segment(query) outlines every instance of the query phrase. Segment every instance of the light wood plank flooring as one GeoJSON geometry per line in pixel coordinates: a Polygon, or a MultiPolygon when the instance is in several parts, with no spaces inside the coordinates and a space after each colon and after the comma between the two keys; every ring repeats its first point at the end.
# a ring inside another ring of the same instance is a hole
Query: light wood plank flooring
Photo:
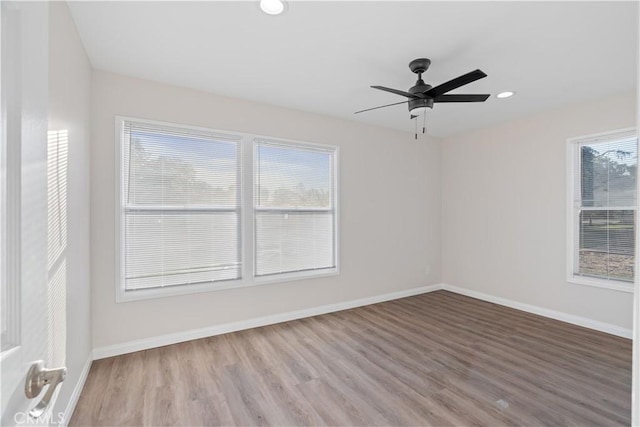
{"type": "Polygon", "coordinates": [[[630,424],[631,386],[631,341],[443,291],[426,294],[335,313],[163,347],[95,361],[71,422],[71,426],[172,425],[257,425],[290,426],[299,425],[434,426],[499,425],[608,426],[630,424]]]}

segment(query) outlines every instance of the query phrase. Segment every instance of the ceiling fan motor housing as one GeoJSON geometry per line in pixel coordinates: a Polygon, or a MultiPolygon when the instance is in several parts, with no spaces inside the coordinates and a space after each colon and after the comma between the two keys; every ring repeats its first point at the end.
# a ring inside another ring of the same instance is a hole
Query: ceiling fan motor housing
{"type": "Polygon", "coordinates": [[[408,105],[409,112],[418,107],[422,107],[433,108],[434,100],[432,97],[426,96],[423,94],[433,87],[427,84],[420,78],[419,78],[416,84],[408,90],[409,93],[414,94],[419,94],[420,98],[413,99],[409,100],[408,105]]]}

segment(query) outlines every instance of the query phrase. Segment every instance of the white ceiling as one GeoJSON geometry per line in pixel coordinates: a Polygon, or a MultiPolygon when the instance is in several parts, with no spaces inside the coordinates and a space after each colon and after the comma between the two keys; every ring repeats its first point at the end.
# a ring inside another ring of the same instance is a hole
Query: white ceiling
{"type": "Polygon", "coordinates": [[[337,2],[319,1],[289,2],[287,14],[275,17],[262,14],[256,1],[234,2],[71,2],[69,6],[94,68],[255,101],[413,132],[406,105],[400,105],[354,116],[353,111],[404,100],[399,96],[371,89],[369,85],[381,85],[406,90],[416,82],[408,67],[409,60],[427,56],[433,63],[423,79],[433,86],[480,67],[489,76],[451,93],[492,93],[511,90],[518,94],[502,101],[493,96],[483,104],[437,104],[428,115],[428,130],[431,135],[444,136],[501,122],[565,104],[617,94],[635,88],[637,80],[638,2],[337,2]]]}

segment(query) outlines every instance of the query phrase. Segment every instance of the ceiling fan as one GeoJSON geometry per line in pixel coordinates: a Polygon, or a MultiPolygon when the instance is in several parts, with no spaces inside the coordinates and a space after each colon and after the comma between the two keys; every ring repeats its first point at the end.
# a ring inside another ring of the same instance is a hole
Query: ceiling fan
{"type": "Polygon", "coordinates": [[[487,76],[484,72],[478,69],[453,79],[440,85],[433,87],[422,80],[422,75],[429,67],[431,63],[430,59],[424,58],[414,59],[408,64],[412,72],[418,74],[418,79],[415,85],[406,91],[399,90],[380,86],[371,86],[372,88],[396,94],[408,98],[408,100],[400,102],[367,109],[355,112],[357,114],[381,108],[407,103],[410,114],[412,119],[426,112],[426,108],[433,108],[433,103],[452,102],[484,102],[489,98],[490,94],[446,94],[448,92],[487,76]]]}

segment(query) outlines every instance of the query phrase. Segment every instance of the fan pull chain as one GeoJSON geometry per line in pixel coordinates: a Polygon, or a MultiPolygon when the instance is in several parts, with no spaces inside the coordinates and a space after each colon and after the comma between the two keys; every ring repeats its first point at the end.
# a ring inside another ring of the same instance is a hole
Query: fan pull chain
{"type": "Polygon", "coordinates": [[[415,136],[415,140],[417,140],[417,118],[414,118],[414,125],[415,133],[414,131],[415,136]]]}
{"type": "Polygon", "coordinates": [[[425,134],[426,128],[426,112],[425,110],[423,117],[423,126],[422,133],[425,134]]]}

